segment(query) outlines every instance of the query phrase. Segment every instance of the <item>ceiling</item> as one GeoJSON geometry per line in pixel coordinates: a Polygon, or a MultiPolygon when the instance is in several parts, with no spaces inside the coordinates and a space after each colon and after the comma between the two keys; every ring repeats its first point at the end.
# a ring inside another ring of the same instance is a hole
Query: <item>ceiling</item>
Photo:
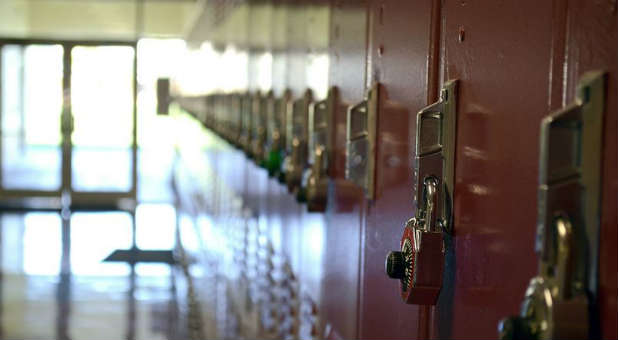
{"type": "Polygon", "coordinates": [[[204,0],[0,0],[0,37],[11,38],[34,38],[96,40],[134,40],[140,37],[184,37],[195,21],[204,0]]]}

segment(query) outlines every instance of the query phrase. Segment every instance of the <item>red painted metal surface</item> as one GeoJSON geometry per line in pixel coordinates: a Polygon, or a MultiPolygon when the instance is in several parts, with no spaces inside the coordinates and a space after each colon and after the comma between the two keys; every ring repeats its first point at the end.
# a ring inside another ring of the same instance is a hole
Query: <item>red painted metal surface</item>
{"type": "Polygon", "coordinates": [[[361,230],[364,219],[363,195],[361,190],[345,180],[345,155],[347,106],[363,100],[366,66],[367,22],[367,9],[364,1],[337,1],[332,4],[331,12],[329,56],[330,60],[329,75],[329,85],[339,88],[340,102],[335,113],[336,138],[334,148],[334,160],[331,171],[334,177],[330,184],[328,205],[326,213],[327,221],[325,236],[325,265],[323,269],[322,294],[320,313],[323,328],[321,334],[328,338],[358,338],[358,318],[360,278],[360,264],[361,230]]]}
{"type": "Polygon", "coordinates": [[[435,89],[430,75],[437,70],[431,61],[435,57],[431,39],[438,39],[432,32],[432,1],[412,1],[389,2],[372,1],[369,10],[370,28],[368,75],[367,84],[378,82],[382,83],[378,119],[378,151],[376,171],[376,200],[368,203],[366,224],[363,231],[362,258],[362,278],[359,334],[359,338],[403,338],[418,337],[420,307],[403,303],[399,295],[399,287],[397,282],[388,278],[384,272],[384,261],[387,253],[399,247],[405,221],[414,215],[415,207],[412,200],[414,152],[416,121],[416,112],[434,99],[435,89]]]}
{"type": "MultiPolygon", "coordinates": [[[[277,252],[291,264],[295,277],[315,302],[320,322],[316,337],[373,339],[380,338],[496,338],[499,319],[518,312],[529,281],[537,272],[537,256],[534,249],[536,229],[540,122],[543,117],[571,102],[579,76],[587,71],[601,69],[608,71],[607,110],[605,118],[599,288],[599,324],[602,338],[617,337],[617,235],[618,155],[616,135],[618,126],[617,87],[618,32],[615,1],[447,1],[431,0],[413,1],[332,1],[330,5],[329,56],[329,85],[337,87],[340,93],[333,126],[335,130],[333,157],[329,162],[330,179],[326,213],[308,213],[282,185],[251,163],[244,166],[243,197],[270,238],[277,252]],[[397,281],[391,280],[384,274],[384,259],[388,252],[398,248],[405,221],[414,215],[414,151],[417,111],[435,101],[441,85],[449,79],[459,79],[455,173],[453,235],[445,235],[446,255],[441,293],[436,307],[403,304],[397,281]],[[376,198],[368,201],[360,188],[345,180],[346,118],[348,106],[363,101],[366,89],[376,82],[380,84],[377,143],[376,198]]],[[[275,7],[287,7],[287,15],[274,17],[273,33],[281,23],[289,33],[285,48],[273,50],[273,91],[278,97],[289,87],[295,100],[309,87],[306,71],[307,55],[315,52],[306,39],[311,35],[311,17],[307,1],[275,1],[275,7]]]]}
{"type": "Polygon", "coordinates": [[[541,118],[549,113],[549,88],[554,80],[547,75],[551,65],[552,19],[552,3],[536,1],[502,2],[489,1],[476,2],[443,2],[441,36],[442,80],[460,79],[458,107],[454,205],[455,212],[453,241],[454,255],[451,266],[454,290],[451,296],[442,300],[437,308],[433,332],[435,337],[472,338],[496,338],[498,320],[517,311],[529,280],[537,272],[537,259],[534,249],[537,209],[539,126],[541,118]]]}
{"type": "Polygon", "coordinates": [[[411,263],[409,271],[404,282],[400,282],[400,287],[402,300],[409,304],[424,305],[434,305],[437,301],[443,279],[444,263],[444,240],[441,232],[422,232],[411,227],[405,229],[401,242],[401,249],[407,249],[411,256],[406,261],[411,263]]]}

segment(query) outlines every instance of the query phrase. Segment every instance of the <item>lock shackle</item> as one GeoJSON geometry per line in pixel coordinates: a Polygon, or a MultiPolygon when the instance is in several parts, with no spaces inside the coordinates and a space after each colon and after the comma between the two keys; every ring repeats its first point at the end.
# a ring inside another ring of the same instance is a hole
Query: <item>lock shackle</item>
{"type": "Polygon", "coordinates": [[[437,229],[438,221],[437,222],[438,216],[437,208],[438,202],[438,181],[435,177],[431,176],[424,179],[424,185],[425,193],[424,191],[425,207],[424,205],[425,213],[425,229],[430,232],[439,231],[435,229],[437,229]]]}
{"type": "Polygon", "coordinates": [[[573,227],[569,218],[564,214],[559,214],[554,218],[553,225],[553,232],[555,233],[556,239],[554,250],[555,252],[555,260],[553,272],[558,290],[556,295],[563,299],[569,299],[572,295],[576,277],[576,271],[573,252],[575,249],[573,233],[573,227]]]}

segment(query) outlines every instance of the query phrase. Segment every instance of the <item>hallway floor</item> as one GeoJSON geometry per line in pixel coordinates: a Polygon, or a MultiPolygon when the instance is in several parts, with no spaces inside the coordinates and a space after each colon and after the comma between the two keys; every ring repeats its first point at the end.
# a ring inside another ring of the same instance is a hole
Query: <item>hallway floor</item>
{"type": "Polygon", "coordinates": [[[179,298],[178,279],[182,280],[182,272],[166,263],[139,263],[133,266],[127,263],[102,261],[115,249],[129,249],[133,242],[131,232],[133,220],[136,225],[136,245],[142,249],[173,249],[176,215],[174,207],[168,204],[144,204],[137,207],[135,217],[125,212],[74,212],[65,221],[59,213],[40,212],[0,215],[1,262],[2,268],[0,283],[0,339],[175,339],[183,337],[182,316],[182,298],[179,298]]]}

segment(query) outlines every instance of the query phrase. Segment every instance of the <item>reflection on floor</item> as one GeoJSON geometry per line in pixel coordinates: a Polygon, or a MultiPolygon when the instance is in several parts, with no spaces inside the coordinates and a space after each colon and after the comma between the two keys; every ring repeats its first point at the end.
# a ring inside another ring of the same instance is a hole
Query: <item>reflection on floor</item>
{"type": "Polygon", "coordinates": [[[186,334],[182,326],[183,295],[182,270],[166,264],[135,264],[102,262],[114,249],[130,249],[134,243],[142,249],[171,249],[175,246],[176,210],[170,204],[140,204],[136,210],[135,217],[125,212],[74,212],[65,220],[57,213],[0,214],[1,263],[2,269],[0,284],[0,338],[5,339],[167,339],[185,338],[186,334]],[[135,221],[136,236],[134,241],[131,231],[135,221]]]}

